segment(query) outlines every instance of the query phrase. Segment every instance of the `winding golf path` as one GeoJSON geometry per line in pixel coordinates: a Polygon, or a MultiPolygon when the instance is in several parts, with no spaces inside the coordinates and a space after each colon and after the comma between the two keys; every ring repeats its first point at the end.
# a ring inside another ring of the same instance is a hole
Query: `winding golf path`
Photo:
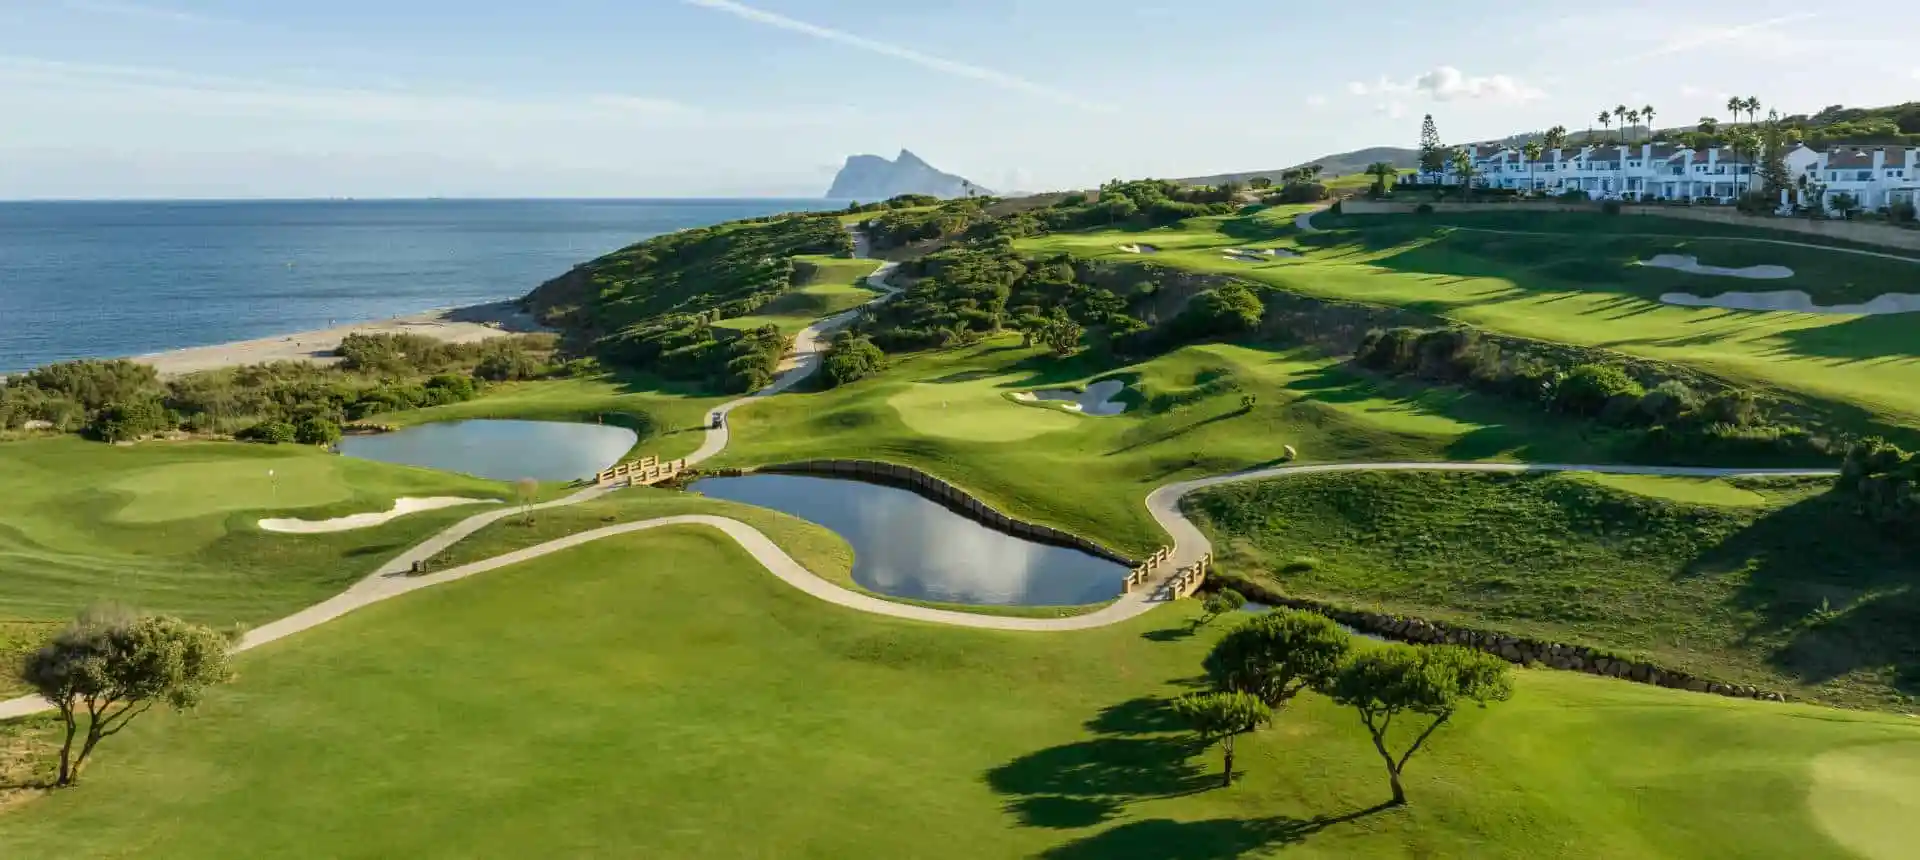
{"type": "MultiPolygon", "coordinates": [[[[519,511],[503,507],[470,517],[406,550],[334,598],[248,631],[235,650],[244,651],[308,630],[367,605],[607,538],[664,527],[705,526],[728,535],[772,574],[792,586],[826,602],[869,613],[938,624],[1009,631],[1059,632],[1103,627],[1139,616],[1165,600],[1163,579],[1211,551],[1211,544],[1179,510],[1180,499],[1197,490],[1229,483],[1322,473],[1362,471],[1441,471],[1491,473],[1570,472],[1688,477],[1789,476],[1832,476],[1834,470],[1754,470],[1616,465],[1387,462],[1296,465],[1244,471],[1168,484],[1151,492],[1145,501],[1152,517],[1171,538],[1171,560],[1157,569],[1161,579],[1092,613],[1062,618],[1003,617],[935,609],[888,601],[837,586],[809,571],[757,529],[731,518],[707,515],[671,516],[593,529],[437,573],[409,576],[416,561],[424,562],[485,527],[519,511]]],[[[818,321],[796,336],[794,351],[781,375],[766,388],[717,408],[723,416],[757,399],[788,390],[817,371],[827,338],[857,318],[865,306],[818,321]]],[[[702,446],[686,460],[701,463],[724,450],[730,435],[724,419],[719,427],[708,429],[702,446]]],[[[0,702],[0,720],[51,710],[46,701],[34,695],[0,702]]],[[[599,498],[614,490],[592,486],[557,500],[534,506],[533,510],[552,509],[599,498]]],[[[884,292],[868,306],[889,300],[897,291],[886,281],[898,264],[885,263],[869,276],[868,283],[884,292]]],[[[856,233],[856,256],[869,257],[866,241],[856,233]]],[[[1303,214],[1297,223],[1309,231],[1312,212],[1303,214]]]]}

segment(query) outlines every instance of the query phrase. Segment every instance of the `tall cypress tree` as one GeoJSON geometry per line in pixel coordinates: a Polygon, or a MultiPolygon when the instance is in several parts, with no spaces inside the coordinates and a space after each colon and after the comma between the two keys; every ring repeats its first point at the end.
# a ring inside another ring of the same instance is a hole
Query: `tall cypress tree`
{"type": "Polygon", "coordinates": [[[1424,116],[1421,133],[1419,160],[1422,171],[1431,174],[1441,173],[1445,168],[1447,156],[1438,133],[1436,125],[1431,113],[1424,116]]]}

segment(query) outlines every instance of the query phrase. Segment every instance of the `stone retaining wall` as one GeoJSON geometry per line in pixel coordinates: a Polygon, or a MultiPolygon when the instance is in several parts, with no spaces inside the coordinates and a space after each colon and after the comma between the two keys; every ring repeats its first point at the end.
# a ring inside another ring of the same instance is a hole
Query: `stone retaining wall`
{"type": "Polygon", "coordinates": [[[1140,563],[1118,552],[1071,533],[1009,517],[987,505],[960,488],[912,467],[876,461],[854,460],[812,460],[758,467],[755,472],[813,474],[843,476],[909,489],[954,511],[990,527],[1015,536],[1053,545],[1080,550],[1131,568],[1140,563]]]}
{"type": "Polygon", "coordinates": [[[1584,646],[1545,642],[1513,635],[1409,617],[1349,609],[1312,600],[1287,596],[1265,585],[1242,577],[1216,573],[1210,582],[1214,587],[1231,587],[1253,602],[1317,612],[1364,633],[1415,644],[1457,644],[1494,654],[1512,662],[1594,674],[1669,688],[1742,698],[1785,702],[1786,695],[1748,685],[1718,682],[1651,663],[1624,658],[1584,646]]]}

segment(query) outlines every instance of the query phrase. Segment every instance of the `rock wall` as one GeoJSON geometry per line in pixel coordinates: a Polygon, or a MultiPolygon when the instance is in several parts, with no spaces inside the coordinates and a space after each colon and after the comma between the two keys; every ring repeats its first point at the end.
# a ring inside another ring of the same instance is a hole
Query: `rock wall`
{"type": "Polygon", "coordinates": [[[1053,545],[1080,550],[1131,568],[1140,562],[1080,536],[1046,526],[1015,519],[996,510],[960,488],[912,467],[876,461],[854,460],[810,460],[759,467],[753,471],[767,473],[815,474],[848,477],[908,489],[987,526],[1015,536],[1053,545]]]}
{"type": "Polygon", "coordinates": [[[1351,609],[1308,599],[1287,596],[1266,585],[1239,576],[1215,573],[1209,582],[1210,587],[1230,587],[1255,602],[1316,612],[1364,633],[1415,644],[1456,644],[1488,652],[1513,662],[1617,678],[1669,688],[1742,698],[1785,702],[1786,695],[1750,685],[1726,683],[1583,646],[1541,641],[1514,635],[1410,617],[1351,609]]]}

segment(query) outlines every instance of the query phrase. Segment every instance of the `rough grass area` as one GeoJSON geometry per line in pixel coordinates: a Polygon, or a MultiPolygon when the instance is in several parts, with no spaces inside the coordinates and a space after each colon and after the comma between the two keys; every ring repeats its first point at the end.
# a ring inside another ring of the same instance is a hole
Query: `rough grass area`
{"type": "Polygon", "coordinates": [[[829,457],[885,460],[912,465],[959,485],[1008,514],[1080,533],[1124,552],[1145,554],[1166,540],[1142,504],[1151,489],[1169,481],[1278,462],[1289,444],[1307,461],[1418,459],[1523,459],[1605,462],[1620,445],[1603,431],[1477,394],[1366,377],[1304,353],[1222,344],[1191,346],[1137,365],[1113,367],[1088,359],[1060,362],[1038,349],[1022,349],[1015,334],[965,349],[904,357],[886,375],[824,392],[763,399],[732,414],[732,443],[717,465],[756,465],[829,457]],[[1005,398],[1007,392],[1082,382],[1120,372],[1128,373],[1141,404],[1120,415],[1095,419],[1023,406],[1005,398]],[[1256,398],[1252,411],[1242,410],[1245,395],[1256,398]]]}
{"type": "Polygon", "coordinates": [[[715,324],[721,327],[749,330],[773,324],[786,334],[796,333],[820,319],[846,311],[872,300],[880,293],[865,285],[865,281],[880,265],[879,261],[867,259],[844,259],[815,255],[801,255],[793,258],[800,279],[793,287],[751,315],[722,320],[715,324]]]}
{"type": "Polygon", "coordinates": [[[1860,416],[1920,428],[1920,314],[1899,314],[1870,317],[1678,307],[1660,303],[1659,294],[1672,291],[1709,295],[1735,290],[1804,290],[1823,302],[1860,300],[1889,292],[1913,292],[1920,265],[1833,250],[1731,241],[1729,237],[1792,238],[1790,234],[1679,220],[1533,212],[1415,216],[1318,216],[1313,223],[1326,232],[1299,235],[1279,211],[1269,210],[1249,216],[1192,219],[1169,228],[1063,234],[1020,241],[1019,246],[1036,252],[1063,251],[1086,257],[1126,257],[1116,245],[1140,241],[1161,247],[1153,262],[1198,271],[1235,274],[1277,289],[1305,295],[1404,307],[1512,335],[1613,350],[1683,364],[1791,397],[1830,401],[1860,416]],[[1714,266],[1774,264],[1795,268],[1796,278],[1756,283],[1631,265],[1661,253],[1691,254],[1714,266]],[[1222,258],[1224,247],[1283,247],[1305,256],[1252,264],[1222,258]],[[1486,230],[1524,230],[1551,235],[1506,235],[1486,230]]]}
{"type": "Polygon", "coordinates": [[[1920,570],[1911,545],[1855,516],[1848,501],[1825,492],[1829,482],[1810,480],[1741,481],[1710,493],[1752,493],[1760,505],[1698,504],[1702,490],[1691,482],[1675,482],[1670,492],[1647,492],[1649,485],[1673,479],[1639,479],[1630,491],[1572,475],[1499,476],[1426,473],[1304,475],[1211,490],[1190,498],[1188,506],[1229,568],[1269,579],[1289,593],[1514,631],[1542,638],[1642,653],[1666,664],[1714,677],[1762,684],[1841,704],[1906,707],[1920,691],[1920,601],[1910,589],[1920,570]]]}
{"type": "Polygon", "coordinates": [[[1907,718],[1719,699],[1564,673],[1521,672],[1513,702],[1461,714],[1408,769],[1411,806],[1389,809],[1382,767],[1353,715],[1307,695],[1274,727],[1240,740],[1241,781],[1218,789],[1219,756],[1175,732],[1164,701],[1189,688],[1200,657],[1224,622],[1185,637],[1191,602],[1104,630],[1053,636],[950,629],[878,618],[822,604],[775,581],[718,533],[690,528],[617,539],[389,601],[239,659],[239,678],[186,718],[158,710],[104,748],[86,785],[0,811],[0,857],[187,857],[307,856],[461,858],[548,856],[1218,858],[1243,856],[1552,858],[1673,856],[1828,857],[1851,847],[1869,857],[1899,857],[1905,843],[1885,840],[1916,790],[1908,769],[1859,778],[1859,757],[1912,760],[1920,732],[1907,718]]]}

